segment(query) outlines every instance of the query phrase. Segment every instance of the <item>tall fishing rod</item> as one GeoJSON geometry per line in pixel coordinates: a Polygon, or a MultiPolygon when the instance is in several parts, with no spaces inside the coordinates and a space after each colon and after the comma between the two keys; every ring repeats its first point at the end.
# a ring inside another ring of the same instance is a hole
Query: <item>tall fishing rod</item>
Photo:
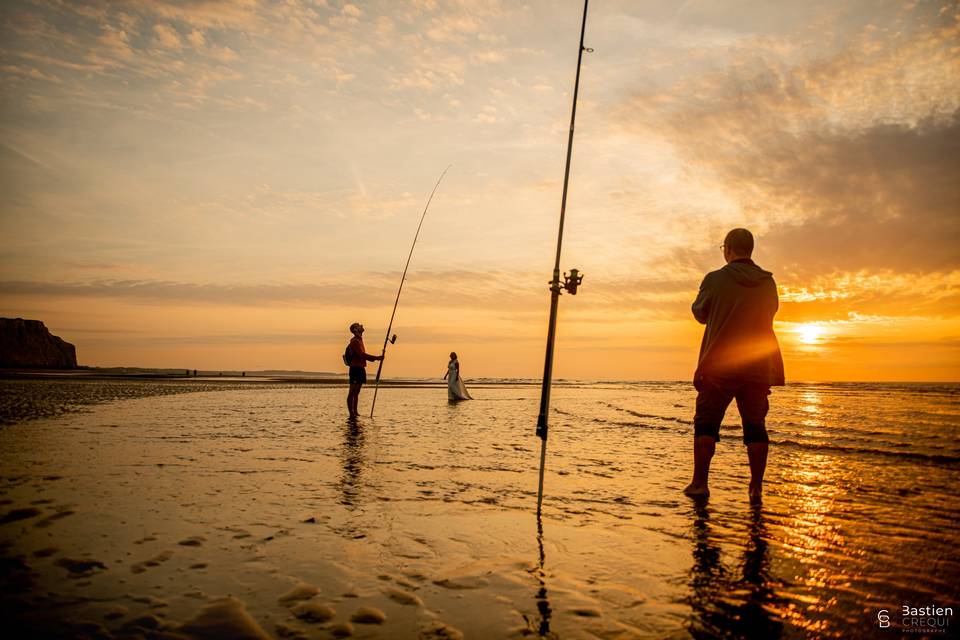
{"type": "Polygon", "coordinates": [[[540,407],[536,431],[536,435],[541,438],[541,449],[537,505],[537,515],[540,516],[542,504],[549,408],[552,378],[554,347],[559,296],[564,289],[574,296],[583,277],[576,269],[571,269],[569,276],[564,272],[564,284],[560,285],[560,262],[572,150],[582,57],[584,52],[592,52],[593,49],[584,47],[585,27],[589,0],[585,0],[584,5],[581,28],[567,149],[561,205],[555,264],[550,284],[551,300],[540,407]]]}
{"type": "MultiPolygon", "coordinates": [[[[397,338],[396,334],[391,337],[392,324],[394,319],[407,272],[412,256],[424,219],[433,197],[446,173],[452,165],[448,165],[441,174],[428,199],[420,219],[415,235],[404,269],[391,316],[388,326],[381,356],[385,355],[385,351],[388,343],[394,344],[397,338]]],[[[371,407],[370,417],[373,417],[374,411],[383,363],[381,358],[377,369],[375,389],[371,407]]]]}

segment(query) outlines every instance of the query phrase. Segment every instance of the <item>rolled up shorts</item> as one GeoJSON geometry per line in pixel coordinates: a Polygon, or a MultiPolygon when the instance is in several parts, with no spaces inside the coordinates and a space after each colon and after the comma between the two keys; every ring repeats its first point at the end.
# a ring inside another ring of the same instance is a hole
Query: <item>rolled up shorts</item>
{"type": "Polygon", "coordinates": [[[366,370],[364,367],[354,366],[349,367],[349,380],[350,384],[358,384],[362,385],[367,383],[366,374],[366,370]]]}
{"type": "Polygon", "coordinates": [[[765,419],[769,409],[768,397],[770,393],[770,386],[753,383],[743,383],[739,384],[707,380],[699,381],[694,422],[695,436],[710,435],[716,440],[720,440],[720,427],[726,411],[731,402],[735,397],[743,428],[743,441],[745,445],[753,443],[768,443],[769,439],[765,426],[765,419]]]}

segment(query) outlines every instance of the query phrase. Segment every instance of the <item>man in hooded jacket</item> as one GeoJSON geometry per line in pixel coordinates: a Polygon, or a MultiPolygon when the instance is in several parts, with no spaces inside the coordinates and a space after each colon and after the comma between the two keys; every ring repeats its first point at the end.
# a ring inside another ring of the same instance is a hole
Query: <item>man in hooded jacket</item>
{"type": "Polygon", "coordinates": [[[728,233],[722,246],[726,267],[706,274],[691,310],[696,320],[705,326],[694,383],[698,393],[694,423],[694,478],[683,492],[692,497],[709,495],[708,476],[723,417],[731,401],[735,398],[742,422],[744,443],[747,449],[751,473],[749,496],[754,503],[760,500],[769,444],[765,425],[770,387],[784,384],[783,361],[773,327],[773,319],[778,307],[777,288],[771,273],[762,269],[751,260],[755,240],[749,230],[737,228],[728,233]]]}

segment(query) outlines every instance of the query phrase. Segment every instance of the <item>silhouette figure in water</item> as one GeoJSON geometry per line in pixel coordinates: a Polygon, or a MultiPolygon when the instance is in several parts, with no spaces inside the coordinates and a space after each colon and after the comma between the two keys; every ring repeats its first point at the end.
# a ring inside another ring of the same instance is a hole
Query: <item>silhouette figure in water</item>
{"type": "Polygon", "coordinates": [[[383,355],[373,356],[366,353],[362,337],[364,330],[363,325],[356,322],[350,325],[349,329],[353,336],[348,345],[344,354],[349,362],[349,390],[347,400],[347,404],[350,417],[358,417],[358,401],[361,388],[366,382],[366,362],[371,361],[380,361],[384,359],[383,355]]]}
{"type": "Polygon", "coordinates": [[[771,273],[760,268],[751,259],[754,246],[753,236],[747,229],[730,230],[721,247],[727,265],[706,275],[691,309],[696,320],[705,325],[694,382],[698,392],[694,422],[694,478],[683,492],[693,497],[709,495],[708,480],[710,465],[720,433],[721,422],[731,401],[736,398],[743,428],[743,441],[747,448],[751,474],[749,493],[751,502],[760,502],[769,443],[765,425],[770,387],[784,384],[783,362],[773,327],[773,319],[778,307],[777,288],[771,273]]]}
{"type": "Polygon", "coordinates": [[[450,360],[448,364],[448,370],[444,377],[448,382],[448,400],[453,401],[468,400],[472,399],[464,384],[460,375],[460,370],[458,357],[455,352],[450,352],[450,360]]]}

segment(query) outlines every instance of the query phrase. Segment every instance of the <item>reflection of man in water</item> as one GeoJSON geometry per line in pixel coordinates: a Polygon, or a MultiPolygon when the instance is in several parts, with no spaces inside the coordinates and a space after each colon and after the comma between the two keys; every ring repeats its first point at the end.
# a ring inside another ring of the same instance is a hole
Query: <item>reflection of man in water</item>
{"type": "Polygon", "coordinates": [[[693,611],[688,630],[693,638],[708,637],[780,638],[783,634],[783,621],[775,611],[782,606],[782,598],[774,591],[778,581],[771,575],[768,536],[761,509],[752,509],[747,527],[747,538],[742,550],[742,573],[738,575],[731,566],[723,562],[720,538],[710,523],[711,514],[705,503],[696,503],[693,527],[693,566],[690,573],[690,587],[689,602],[693,611]]]}
{"type": "Polygon", "coordinates": [[[349,389],[347,401],[350,417],[358,417],[358,403],[359,395],[362,385],[366,383],[366,361],[378,361],[383,360],[384,356],[373,356],[366,353],[362,337],[365,328],[359,323],[352,323],[349,328],[354,337],[350,341],[346,350],[349,360],[349,389]]]}
{"type": "Polygon", "coordinates": [[[749,493],[751,501],[760,501],[769,440],[765,427],[765,419],[769,406],[767,397],[771,386],[784,384],[783,362],[772,324],[778,305],[777,288],[771,273],[760,268],[750,259],[755,243],[752,235],[747,229],[734,229],[728,233],[722,246],[726,267],[706,274],[692,309],[694,317],[705,327],[694,384],[698,392],[694,422],[694,476],[684,491],[689,496],[709,496],[708,481],[709,470],[725,411],[735,397],[743,426],[743,441],[747,448],[751,474],[749,493]]]}
{"type": "Polygon", "coordinates": [[[342,458],[342,473],[340,481],[340,487],[342,494],[340,502],[347,506],[354,506],[358,501],[361,484],[361,476],[364,464],[363,448],[364,440],[364,435],[359,422],[352,420],[348,420],[345,434],[342,458]]]}

